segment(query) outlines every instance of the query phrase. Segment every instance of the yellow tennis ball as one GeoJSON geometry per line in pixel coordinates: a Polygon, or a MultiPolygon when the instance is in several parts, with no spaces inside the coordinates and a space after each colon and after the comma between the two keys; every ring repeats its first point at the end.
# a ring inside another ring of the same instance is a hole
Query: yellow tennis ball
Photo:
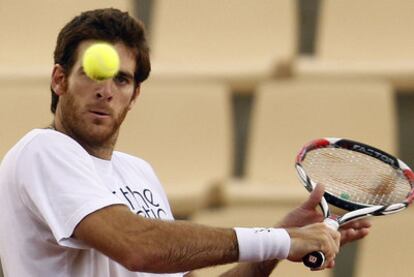
{"type": "Polygon", "coordinates": [[[82,63],[84,71],[88,77],[94,80],[102,80],[111,78],[117,74],[119,70],[120,62],[118,53],[115,48],[111,45],[107,43],[95,43],[88,47],[84,53],[82,63]]]}

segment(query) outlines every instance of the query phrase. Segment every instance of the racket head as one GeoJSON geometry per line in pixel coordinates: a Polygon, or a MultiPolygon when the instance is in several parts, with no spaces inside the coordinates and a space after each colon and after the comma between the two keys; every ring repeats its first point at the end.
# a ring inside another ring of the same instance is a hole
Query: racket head
{"type": "Polygon", "coordinates": [[[325,186],[324,197],[329,204],[347,211],[363,210],[368,215],[382,215],[397,212],[405,208],[412,203],[414,196],[414,173],[404,162],[385,152],[369,145],[346,139],[334,138],[322,138],[310,142],[301,149],[296,158],[296,169],[300,179],[308,191],[312,191],[319,182],[325,186]]]}

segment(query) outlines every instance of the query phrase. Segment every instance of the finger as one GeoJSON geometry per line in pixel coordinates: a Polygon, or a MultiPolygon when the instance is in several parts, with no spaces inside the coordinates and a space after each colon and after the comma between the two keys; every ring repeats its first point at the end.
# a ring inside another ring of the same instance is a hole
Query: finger
{"type": "Polygon", "coordinates": [[[349,222],[341,226],[340,229],[347,229],[351,228],[358,229],[365,228],[369,228],[372,226],[371,221],[365,218],[366,219],[362,219],[349,222]]]}
{"type": "Polygon", "coordinates": [[[340,238],[341,236],[339,232],[331,229],[329,229],[328,237],[329,247],[330,247],[329,251],[327,255],[327,264],[329,264],[329,262],[333,260],[339,251],[340,245],[340,238]]]}
{"type": "Polygon", "coordinates": [[[334,258],[338,253],[340,249],[340,235],[335,235],[337,236],[332,237],[331,244],[332,254],[333,252],[333,257],[331,258],[334,258]]]}
{"type": "Polygon", "coordinates": [[[303,203],[302,208],[307,209],[315,209],[319,204],[323,196],[324,192],[325,189],[323,185],[319,184],[318,184],[309,196],[309,197],[305,203],[303,203]]]}
{"type": "Polygon", "coordinates": [[[338,241],[339,237],[336,233],[337,232],[329,229],[323,229],[320,237],[321,239],[321,248],[320,250],[324,253],[325,257],[325,264],[320,268],[325,268],[335,257],[339,249],[338,241]]]}
{"type": "Polygon", "coordinates": [[[326,266],[326,268],[334,268],[335,266],[335,260],[333,260],[329,262],[326,266]]]}
{"type": "Polygon", "coordinates": [[[341,232],[340,232],[329,227],[326,227],[329,229],[327,229],[331,237],[336,244],[339,245],[339,244],[341,237],[341,232]]]}
{"type": "Polygon", "coordinates": [[[358,230],[352,229],[350,229],[341,231],[341,245],[343,245],[349,242],[350,242],[361,239],[365,237],[369,234],[370,230],[369,228],[363,228],[361,229],[356,229],[358,230]]]}
{"type": "Polygon", "coordinates": [[[321,267],[317,268],[311,268],[311,271],[319,271],[323,270],[327,268],[333,268],[335,265],[335,255],[333,258],[328,260],[328,258],[325,262],[321,267]]]}

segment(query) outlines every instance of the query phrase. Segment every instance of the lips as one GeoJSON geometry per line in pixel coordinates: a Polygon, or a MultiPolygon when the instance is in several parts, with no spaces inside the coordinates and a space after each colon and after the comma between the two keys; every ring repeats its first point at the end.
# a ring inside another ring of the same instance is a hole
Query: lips
{"type": "Polygon", "coordinates": [[[103,116],[107,116],[111,115],[109,113],[105,111],[95,110],[91,110],[90,112],[97,115],[103,116]]]}
{"type": "Polygon", "coordinates": [[[93,107],[88,109],[89,113],[93,115],[95,117],[102,118],[106,118],[110,117],[112,113],[110,109],[109,108],[93,107]]]}

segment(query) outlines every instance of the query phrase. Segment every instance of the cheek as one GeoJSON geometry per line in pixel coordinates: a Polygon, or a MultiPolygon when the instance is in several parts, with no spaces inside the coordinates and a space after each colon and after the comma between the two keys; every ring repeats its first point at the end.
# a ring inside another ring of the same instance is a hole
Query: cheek
{"type": "Polygon", "coordinates": [[[121,93],[120,96],[120,105],[127,108],[129,110],[132,106],[134,101],[133,100],[133,93],[129,92],[127,93],[121,93]]]}
{"type": "Polygon", "coordinates": [[[122,122],[128,112],[132,107],[133,106],[132,102],[131,97],[130,95],[126,95],[118,98],[119,102],[117,103],[118,111],[117,121],[121,121],[122,122]]]}
{"type": "Polygon", "coordinates": [[[130,100],[128,106],[127,110],[128,109],[129,112],[131,110],[135,103],[135,100],[130,100]]]}
{"type": "Polygon", "coordinates": [[[86,103],[85,94],[79,93],[79,92],[83,91],[82,87],[77,85],[77,83],[69,83],[68,87],[67,88],[67,92],[65,96],[64,97],[65,99],[67,112],[72,113],[74,117],[75,116],[83,109],[84,103],[86,103]]]}
{"type": "Polygon", "coordinates": [[[76,117],[79,109],[80,109],[80,104],[77,98],[73,95],[69,93],[62,99],[62,108],[67,116],[76,117]]]}

